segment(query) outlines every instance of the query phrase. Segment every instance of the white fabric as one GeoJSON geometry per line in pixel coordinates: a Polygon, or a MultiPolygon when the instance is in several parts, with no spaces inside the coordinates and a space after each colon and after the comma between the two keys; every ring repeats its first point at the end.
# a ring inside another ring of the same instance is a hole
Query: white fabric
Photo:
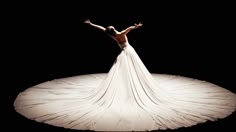
{"type": "Polygon", "coordinates": [[[219,118],[223,118],[231,114],[236,109],[236,95],[228,90],[211,83],[194,79],[174,75],[156,74],[150,74],[135,51],[127,42],[111,68],[109,73],[91,74],[58,79],[42,83],[27,89],[18,95],[14,103],[15,108],[17,112],[32,120],[66,128],[82,130],[109,131],[142,131],[164,129],[175,129],[181,127],[187,127],[210,120],[213,121],[219,118]]]}

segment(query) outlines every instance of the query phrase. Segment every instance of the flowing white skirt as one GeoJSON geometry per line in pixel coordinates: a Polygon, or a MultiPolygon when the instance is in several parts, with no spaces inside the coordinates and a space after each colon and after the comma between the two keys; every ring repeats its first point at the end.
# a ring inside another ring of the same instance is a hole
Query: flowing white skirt
{"type": "Polygon", "coordinates": [[[143,131],[163,129],[175,129],[181,127],[187,127],[210,120],[213,121],[219,118],[223,118],[231,114],[236,108],[236,95],[228,90],[208,82],[198,80],[179,76],[160,74],[150,74],[133,48],[128,43],[117,58],[117,59],[108,73],[93,74],[76,76],[72,77],[57,79],[39,84],[25,90],[18,95],[14,103],[15,108],[17,112],[30,119],[57,126],[73,129],[84,130],[107,131],[143,131]]]}

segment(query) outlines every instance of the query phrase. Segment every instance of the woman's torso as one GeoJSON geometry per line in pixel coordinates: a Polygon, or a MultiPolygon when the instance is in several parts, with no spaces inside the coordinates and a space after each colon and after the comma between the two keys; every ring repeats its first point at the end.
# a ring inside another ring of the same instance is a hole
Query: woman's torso
{"type": "Polygon", "coordinates": [[[128,42],[127,36],[125,35],[117,35],[114,37],[113,38],[122,49],[124,47],[127,46],[128,42]]]}

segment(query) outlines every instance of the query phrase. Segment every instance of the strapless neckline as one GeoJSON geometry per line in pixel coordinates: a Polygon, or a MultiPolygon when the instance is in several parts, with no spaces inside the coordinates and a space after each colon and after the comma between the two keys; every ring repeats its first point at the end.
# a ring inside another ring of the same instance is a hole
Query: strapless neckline
{"type": "Polygon", "coordinates": [[[126,41],[126,42],[121,44],[119,43],[118,42],[118,46],[122,49],[130,44],[126,41]]]}

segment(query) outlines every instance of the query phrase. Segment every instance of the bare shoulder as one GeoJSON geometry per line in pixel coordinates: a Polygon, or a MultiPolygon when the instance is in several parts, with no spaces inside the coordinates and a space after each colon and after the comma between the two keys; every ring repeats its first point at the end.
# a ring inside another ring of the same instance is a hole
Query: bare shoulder
{"type": "Polygon", "coordinates": [[[126,35],[121,33],[122,32],[120,32],[116,34],[116,38],[122,38],[126,37],[126,35]]]}
{"type": "Polygon", "coordinates": [[[120,44],[125,43],[127,40],[127,36],[124,34],[117,34],[115,38],[116,41],[120,44]]]}

